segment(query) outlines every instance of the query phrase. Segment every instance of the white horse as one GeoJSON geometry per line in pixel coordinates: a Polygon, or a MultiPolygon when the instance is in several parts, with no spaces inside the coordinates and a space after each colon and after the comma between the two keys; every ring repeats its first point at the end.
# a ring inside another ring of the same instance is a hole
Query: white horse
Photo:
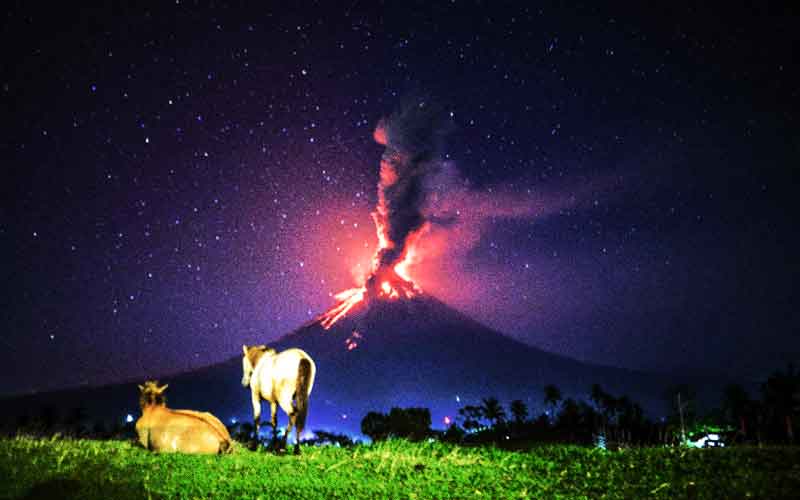
{"type": "Polygon", "coordinates": [[[277,406],[279,405],[288,416],[289,420],[284,437],[284,446],[293,427],[295,427],[297,440],[294,453],[300,454],[300,437],[304,428],[308,410],[308,401],[314,382],[316,370],[315,363],[308,354],[297,348],[288,349],[280,353],[263,345],[249,347],[243,344],[243,356],[242,360],[243,372],[242,385],[250,388],[254,416],[255,432],[257,437],[260,428],[261,400],[270,402],[270,421],[273,432],[273,443],[277,435],[277,406]]]}

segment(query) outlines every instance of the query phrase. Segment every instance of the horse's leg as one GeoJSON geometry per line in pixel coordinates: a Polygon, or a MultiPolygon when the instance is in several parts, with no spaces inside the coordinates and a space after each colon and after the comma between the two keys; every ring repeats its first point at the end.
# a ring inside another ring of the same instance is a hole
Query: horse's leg
{"type": "Polygon", "coordinates": [[[273,400],[274,401],[270,401],[271,420],[270,421],[272,429],[272,444],[273,448],[278,449],[277,426],[277,402],[273,400]]]}
{"type": "MultiPolygon", "coordinates": [[[[283,439],[284,448],[288,449],[288,439],[293,428],[295,428],[296,420],[296,415],[297,413],[292,400],[292,394],[283,394],[279,402],[281,407],[288,416],[288,422],[283,439]]],[[[299,434],[296,439],[299,446],[299,434]]],[[[297,446],[294,450],[297,451],[297,446]]]]}
{"type": "Polygon", "coordinates": [[[303,428],[297,425],[297,411],[295,410],[290,414],[289,418],[290,422],[289,429],[287,429],[287,436],[290,431],[291,427],[295,428],[296,437],[296,441],[295,446],[293,451],[295,455],[300,455],[300,441],[303,428]]]}
{"type": "Polygon", "coordinates": [[[292,415],[292,420],[295,426],[296,434],[296,444],[294,450],[294,454],[297,455],[301,454],[300,447],[300,441],[304,428],[304,420],[305,420],[302,416],[298,420],[298,411],[296,408],[292,415]]]}
{"type": "Polygon", "coordinates": [[[257,391],[253,390],[251,393],[251,400],[253,409],[254,419],[254,429],[253,444],[257,444],[259,437],[260,425],[261,403],[260,396],[257,391]]]}

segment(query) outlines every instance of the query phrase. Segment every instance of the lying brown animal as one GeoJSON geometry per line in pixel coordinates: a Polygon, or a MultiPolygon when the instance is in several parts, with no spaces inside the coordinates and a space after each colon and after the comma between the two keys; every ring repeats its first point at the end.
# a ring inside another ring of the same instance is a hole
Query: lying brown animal
{"type": "Polygon", "coordinates": [[[216,417],[209,413],[189,410],[173,410],[166,407],[164,392],[169,385],[158,387],[158,381],[146,381],[143,386],[139,384],[142,415],[137,421],[135,426],[140,443],[147,449],[160,452],[204,453],[211,454],[230,453],[232,449],[232,440],[226,428],[216,417]]]}

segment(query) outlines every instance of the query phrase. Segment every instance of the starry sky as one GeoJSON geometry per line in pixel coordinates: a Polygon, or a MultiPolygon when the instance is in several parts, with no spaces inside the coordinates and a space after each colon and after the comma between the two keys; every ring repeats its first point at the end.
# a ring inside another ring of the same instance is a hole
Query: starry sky
{"type": "Polygon", "coordinates": [[[800,357],[795,189],[800,154],[797,8],[764,4],[749,9],[591,2],[567,7],[547,2],[255,2],[247,6],[177,1],[140,6],[53,7],[37,1],[3,7],[0,138],[3,172],[0,235],[2,258],[0,394],[138,379],[209,365],[239,354],[241,343],[268,343],[335,305],[332,296],[366,273],[377,241],[370,213],[376,202],[381,146],[371,137],[379,120],[407,103],[436,102],[454,124],[441,153],[442,169],[428,185],[428,215],[447,214],[451,223],[435,226],[421,243],[427,257],[418,263],[413,277],[426,292],[527,344],[588,362],[639,369],[758,378],[800,357]]]}

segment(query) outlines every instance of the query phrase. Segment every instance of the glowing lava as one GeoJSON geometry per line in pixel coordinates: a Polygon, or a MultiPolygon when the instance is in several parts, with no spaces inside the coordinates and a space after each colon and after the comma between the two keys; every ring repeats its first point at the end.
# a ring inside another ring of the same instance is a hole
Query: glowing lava
{"type": "MultiPolygon", "coordinates": [[[[352,288],[334,295],[338,303],[318,318],[321,325],[325,330],[329,329],[339,320],[344,317],[357,305],[374,298],[385,299],[397,299],[402,298],[409,299],[422,293],[420,287],[415,284],[408,274],[409,268],[419,257],[413,245],[408,247],[404,258],[392,268],[380,268],[377,258],[381,250],[380,246],[373,263],[373,271],[360,287],[352,288]]],[[[348,344],[348,350],[353,350],[357,345],[357,341],[352,344],[348,344]]]]}

